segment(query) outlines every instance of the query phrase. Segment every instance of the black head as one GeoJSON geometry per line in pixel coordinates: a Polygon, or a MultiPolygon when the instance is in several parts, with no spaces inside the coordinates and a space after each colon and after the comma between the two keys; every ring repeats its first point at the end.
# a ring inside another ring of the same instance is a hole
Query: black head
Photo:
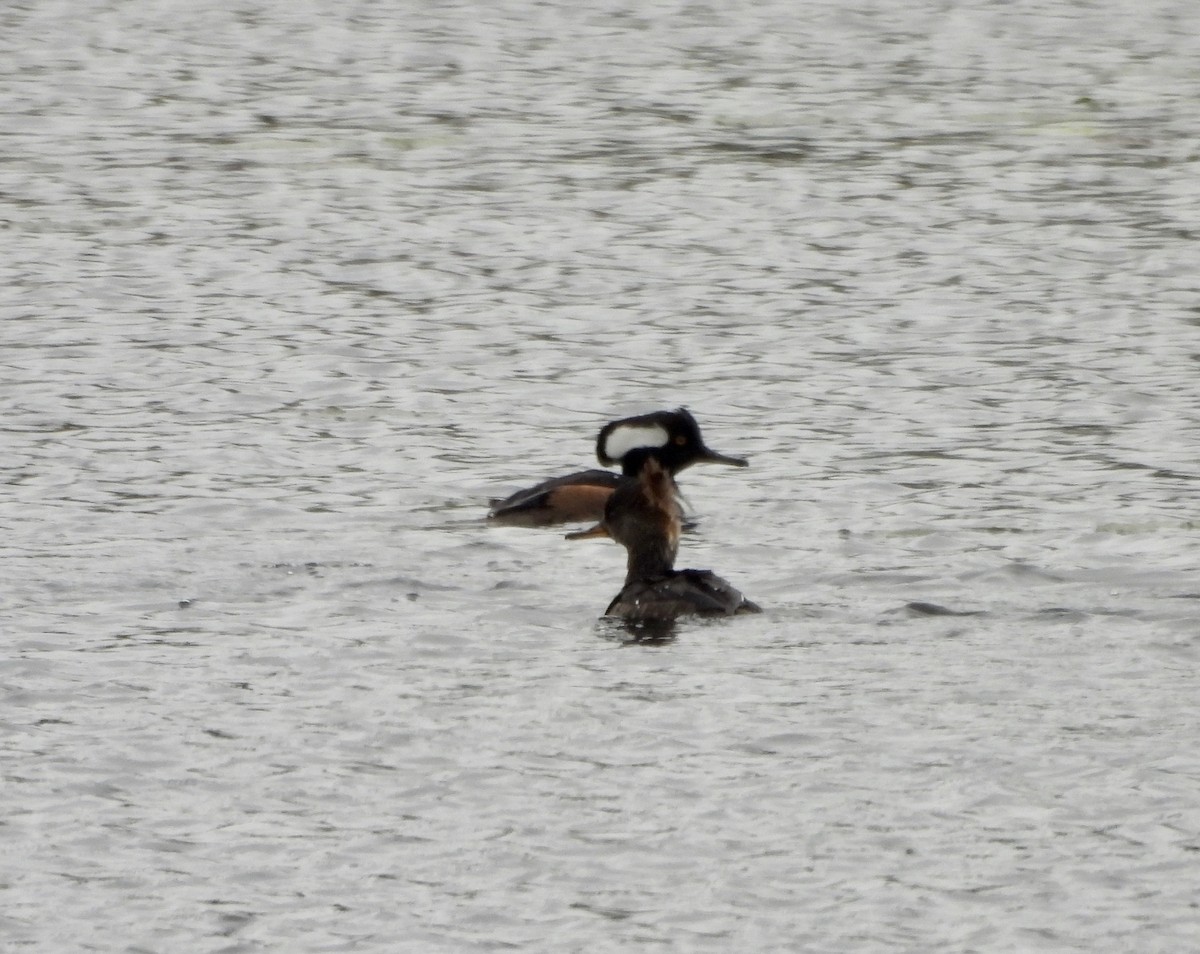
{"type": "Polygon", "coordinates": [[[740,467],[749,466],[746,460],[717,453],[705,445],[699,426],[692,415],[684,407],[671,411],[660,411],[610,422],[601,429],[597,439],[597,458],[605,465],[621,464],[624,474],[638,475],[647,459],[654,458],[670,473],[674,474],[697,462],[720,463],[740,467]]]}

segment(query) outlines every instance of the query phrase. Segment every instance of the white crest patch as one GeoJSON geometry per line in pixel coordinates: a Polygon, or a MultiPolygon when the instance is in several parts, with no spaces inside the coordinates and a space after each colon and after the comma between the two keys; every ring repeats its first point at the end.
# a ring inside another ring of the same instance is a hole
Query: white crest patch
{"type": "Polygon", "coordinates": [[[606,457],[612,460],[619,460],[632,450],[649,447],[662,448],[668,443],[669,435],[666,429],[658,425],[626,425],[614,429],[605,439],[604,452],[606,457]]]}

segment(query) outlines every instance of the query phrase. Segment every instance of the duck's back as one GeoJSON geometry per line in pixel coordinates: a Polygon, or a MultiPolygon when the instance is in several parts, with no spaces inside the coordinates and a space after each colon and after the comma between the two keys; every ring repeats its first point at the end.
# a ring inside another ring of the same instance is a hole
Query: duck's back
{"type": "Polygon", "coordinates": [[[743,613],[761,612],[760,607],[748,600],[727,581],[708,570],[685,569],[672,571],[659,577],[633,580],[627,583],[606,609],[606,615],[634,621],[651,620],[667,620],[689,615],[712,616],[725,616],[743,613]]]}
{"type": "Polygon", "coordinates": [[[620,474],[598,469],[592,469],[544,481],[536,486],[518,491],[506,498],[492,500],[488,519],[496,523],[519,526],[544,526],[575,521],[599,520],[603,515],[605,504],[622,479],[620,474]]]}

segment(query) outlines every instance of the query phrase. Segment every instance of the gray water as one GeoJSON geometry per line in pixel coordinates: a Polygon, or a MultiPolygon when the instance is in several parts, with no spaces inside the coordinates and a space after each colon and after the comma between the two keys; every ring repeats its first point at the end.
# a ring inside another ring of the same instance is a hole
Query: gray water
{"type": "Polygon", "coordinates": [[[1200,315],[1200,10],[1192,0],[640,3],[186,2],[42,0],[0,9],[0,429],[0,692],[3,702],[0,946],[10,951],[245,952],[1171,952],[1195,950],[1200,842],[1200,584],[1197,580],[1200,315]],[[624,576],[618,546],[483,523],[487,497],[592,463],[594,432],[612,416],[678,404],[692,408],[715,449],[752,458],[749,471],[695,468],[680,480],[699,526],[683,540],[680,565],[714,568],[767,609],[761,617],[680,625],[671,639],[647,645],[596,619],[624,576]]]}

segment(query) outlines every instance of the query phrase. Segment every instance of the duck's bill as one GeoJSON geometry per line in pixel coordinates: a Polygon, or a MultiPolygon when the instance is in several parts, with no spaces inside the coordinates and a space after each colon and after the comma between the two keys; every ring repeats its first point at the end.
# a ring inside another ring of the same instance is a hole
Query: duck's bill
{"type": "Polygon", "coordinates": [[[565,539],[571,540],[575,540],[610,537],[608,530],[601,522],[585,530],[572,532],[565,535],[565,539]]]}
{"type": "Polygon", "coordinates": [[[749,467],[748,459],[726,455],[705,448],[704,452],[697,458],[697,462],[718,463],[738,467],[749,467]]]}

